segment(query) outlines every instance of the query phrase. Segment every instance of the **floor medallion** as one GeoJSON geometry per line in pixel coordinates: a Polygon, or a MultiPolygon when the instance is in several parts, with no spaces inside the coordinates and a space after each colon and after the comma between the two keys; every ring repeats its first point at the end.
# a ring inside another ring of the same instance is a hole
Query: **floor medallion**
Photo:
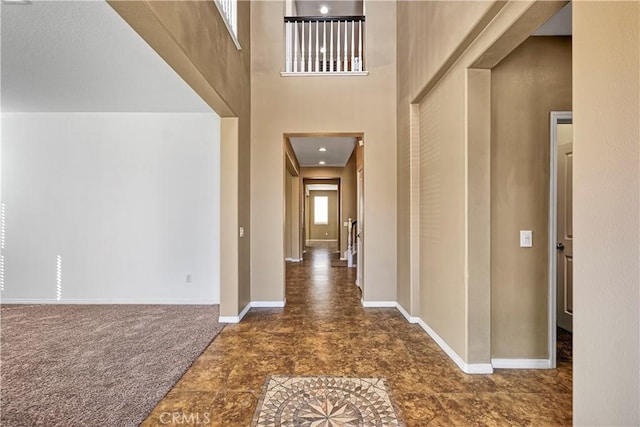
{"type": "Polygon", "coordinates": [[[405,426],[398,417],[389,397],[386,381],[381,378],[310,377],[270,376],[267,380],[253,419],[252,426],[259,427],[271,426],[314,427],[342,427],[405,426]]]}

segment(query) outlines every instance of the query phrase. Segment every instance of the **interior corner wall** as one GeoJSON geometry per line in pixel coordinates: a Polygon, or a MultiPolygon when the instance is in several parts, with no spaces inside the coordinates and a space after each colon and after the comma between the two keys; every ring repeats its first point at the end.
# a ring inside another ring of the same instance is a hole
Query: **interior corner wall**
{"type": "Polygon", "coordinates": [[[283,135],[294,133],[337,134],[364,134],[364,179],[366,228],[365,247],[365,280],[363,294],[365,301],[396,301],[396,159],[395,46],[396,22],[394,1],[367,2],[366,33],[366,67],[369,72],[367,76],[340,76],[284,77],[280,75],[284,65],[283,0],[251,3],[252,29],[251,106],[252,110],[251,147],[251,204],[253,213],[251,242],[252,258],[252,299],[263,301],[283,301],[285,285],[284,251],[283,244],[274,249],[273,242],[282,242],[283,230],[283,135]]]}
{"type": "Polygon", "coordinates": [[[573,328],[574,374],[573,409],[575,425],[640,425],[640,201],[640,2],[614,2],[578,1],[573,3],[573,92],[574,164],[574,279],[575,287],[573,328]]]}
{"type": "Polygon", "coordinates": [[[48,303],[168,303],[210,304],[219,303],[219,199],[220,189],[219,148],[220,120],[216,114],[113,113],[4,113],[2,117],[2,199],[6,212],[5,261],[3,302],[48,303]]]}
{"type": "Polygon", "coordinates": [[[410,159],[410,101],[409,87],[405,77],[411,54],[408,41],[409,33],[400,29],[410,20],[410,3],[405,1],[398,1],[396,5],[396,15],[398,26],[396,45],[396,61],[397,73],[396,78],[397,126],[396,147],[397,169],[397,228],[398,232],[397,253],[397,302],[406,310],[414,316],[418,314],[412,310],[411,285],[411,223],[410,188],[411,184],[410,177],[411,170],[410,159]]]}
{"type": "Polygon", "coordinates": [[[491,346],[493,358],[548,359],[549,257],[550,111],[571,111],[571,37],[530,37],[491,70],[491,136],[491,346]],[[519,248],[519,230],[533,230],[533,248],[519,248]]]}
{"type": "Polygon", "coordinates": [[[420,257],[421,275],[420,279],[421,317],[458,355],[466,355],[465,268],[465,165],[464,125],[465,119],[464,102],[465,70],[461,67],[450,72],[425,98],[420,104],[420,230],[420,257]]]}
{"type": "MultiPolygon", "coordinates": [[[[407,111],[404,102],[419,103],[419,174],[419,235],[398,235],[399,240],[409,238],[419,239],[419,291],[399,289],[398,294],[419,296],[420,301],[418,313],[430,334],[437,337],[439,342],[460,368],[468,372],[490,372],[490,307],[483,292],[480,302],[473,298],[474,293],[489,285],[481,279],[488,266],[479,265],[484,258],[470,252],[473,230],[467,228],[478,225],[467,218],[472,213],[468,205],[473,201],[468,180],[472,173],[484,173],[470,168],[467,163],[473,162],[467,133],[469,129],[467,84],[468,70],[472,68],[492,68],[486,64],[494,60],[498,61],[517,46],[540,25],[562,7],[565,3],[528,1],[508,2],[409,2],[398,6],[398,19],[404,18],[407,22],[398,21],[398,42],[407,44],[406,49],[398,49],[398,120],[409,120],[409,125],[398,122],[399,138],[411,135],[411,108],[407,111]],[[473,325],[474,319],[482,319],[481,329],[473,325]],[[472,263],[479,278],[470,277],[472,263]]],[[[411,219],[411,198],[405,194],[398,197],[400,222],[411,219]]],[[[406,147],[398,147],[397,169],[410,168],[413,163],[410,144],[408,157],[406,147]]],[[[406,233],[407,225],[398,228],[406,233]]],[[[406,279],[398,285],[406,287],[406,279]]]]}
{"type": "Polygon", "coordinates": [[[411,135],[421,140],[420,131],[419,108],[420,96],[426,86],[464,43],[490,10],[495,7],[496,1],[483,1],[430,2],[398,1],[396,10],[397,28],[396,52],[397,68],[397,90],[396,94],[397,112],[397,225],[398,231],[397,254],[397,301],[413,316],[419,316],[426,308],[421,306],[418,287],[412,283],[419,283],[419,273],[424,271],[423,265],[415,265],[420,256],[419,232],[420,222],[418,209],[421,193],[419,187],[420,178],[419,167],[419,149],[411,150],[411,135]],[[415,103],[413,127],[411,117],[411,103],[415,103]],[[416,206],[412,211],[412,199],[416,206]]]}

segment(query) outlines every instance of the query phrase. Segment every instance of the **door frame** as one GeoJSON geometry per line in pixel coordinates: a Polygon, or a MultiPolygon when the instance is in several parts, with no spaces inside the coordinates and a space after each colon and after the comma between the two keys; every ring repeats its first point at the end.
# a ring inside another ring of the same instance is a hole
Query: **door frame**
{"type": "Polygon", "coordinates": [[[550,111],[550,188],[549,195],[549,245],[548,249],[549,259],[549,281],[548,332],[548,340],[550,368],[556,368],[557,314],[557,251],[556,247],[557,235],[557,169],[558,165],[557,152],[558,143],[557,138],[557,125],[572,123],[573,119],[572,111],[550,111]]]}

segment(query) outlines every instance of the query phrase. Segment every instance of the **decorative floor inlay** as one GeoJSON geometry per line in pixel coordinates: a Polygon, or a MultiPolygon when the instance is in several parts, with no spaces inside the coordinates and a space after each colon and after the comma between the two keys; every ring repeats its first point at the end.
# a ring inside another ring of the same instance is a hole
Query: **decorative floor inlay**
{"type": "Polygon", "coordinates": [[[258,404],[252,423],[253,427],[279,426],[308,427],[405,426],[399,419],[389,397],[385,380],[381,378],[308,377],[270,376],[267,380],[262,396],[258,404]]]}

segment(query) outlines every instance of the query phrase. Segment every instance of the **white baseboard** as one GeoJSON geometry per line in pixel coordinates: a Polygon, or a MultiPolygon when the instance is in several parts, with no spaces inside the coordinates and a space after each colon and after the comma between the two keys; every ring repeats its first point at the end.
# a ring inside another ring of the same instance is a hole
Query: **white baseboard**
{"type": "Polygon", "coordinates": [[[220,301],[199,299],[64,299],[58,300],[53,298],[49,299],[43,299],[1,298],[0,304],[27,304],[31,305],[48,304],[58,304],[62,305],[66,304],[83,305],[171,305],[217,305],[220,301]]]}
{"type": "Polygon", "coordinates": [[[396,303],[396,307],[409,323],[418,323],[419,321],[419,317],[413,316],[410,315],[404,308],[400,303],[396,303]]]}
{"type": "Polygon", "coordinates": [[[285,307],[286,301],[287,300],[282,300],[284,301],[255,301],[251,302],[251,307],[254,308],[280,308],[285,307]]]}
{"type": "Polygon", "coordinates": [[[219,321],[221,323],[239,323],[251,308],[281,308],[285,306],[286,300],[281,301],[255,301],[248,303],[242,311],[238,316],[220,316],[219,321]]]}
{"type": "Polygon", "coordinates": [[[374,308],[393,307],[393,308],[397,307],[397,303],[394,301],[369,301],[361,300],[361,303],[363,307],[368,308],[374,308]]]}
{"type": "Polygon", "coordinates": [[[246,314],[247,314],[251,307],[251,302],[249,302],[240,313],[239,315],[235,316],[220,316],[219,318],[219,322],[222,323],[239,323],[246,314]]]}
{"type": "Polygon", "coordinates": [[[301,262],[302,260],[303,259],[295,258],[285,258],[285,261],[288,262],[301,262]]]}
{"type": "Polygon", "coordinates": [[[497,369],[551,369],[551,361],[548,359],[506,359],[496,358],[491,360],[493,367],[497,369]]]}
{"type": "Polygon", "coordinates": [[[315,243],[328,242],[337,242],[337,239],[308,239],[307,242],[315,243]]]}
{"type": "Polygon", "coordinates": [[[419,319],[418,323],[434,340],[457,365],[464,372],[468,374],[489,374],[493,373],[493,367],[491,363],[479,364],[468,364],[432,329],[421,319],[419,319]]]}

